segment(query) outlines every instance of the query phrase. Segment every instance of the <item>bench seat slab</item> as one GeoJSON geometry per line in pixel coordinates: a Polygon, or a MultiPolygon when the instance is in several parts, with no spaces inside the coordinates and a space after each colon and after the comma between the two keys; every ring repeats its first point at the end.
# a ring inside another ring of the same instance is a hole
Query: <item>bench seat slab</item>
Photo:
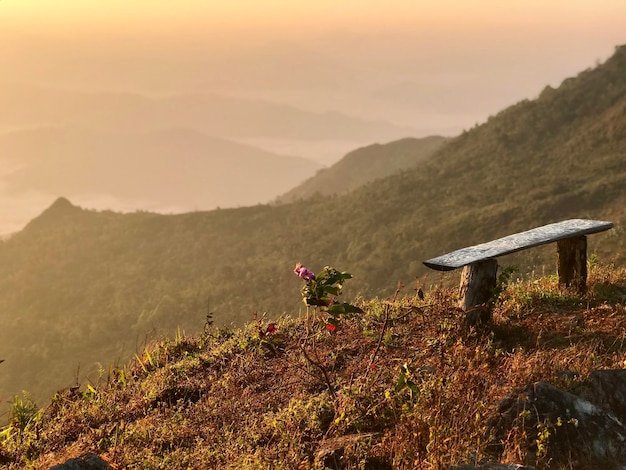
{"type": "Polygon", "coordinates": [[[529,248],[551,243],[570,238],[580,237],[585,235],[604,231],[613,227],[612,222],[583,219],[569,219],[561,222],[550,224],[526,231],[507,236],[493,241],[465,248],[434,258],[424,261],[425,265],[430,268],[441,271],[453,270],[475,262],[513,253],[529,248]]]}

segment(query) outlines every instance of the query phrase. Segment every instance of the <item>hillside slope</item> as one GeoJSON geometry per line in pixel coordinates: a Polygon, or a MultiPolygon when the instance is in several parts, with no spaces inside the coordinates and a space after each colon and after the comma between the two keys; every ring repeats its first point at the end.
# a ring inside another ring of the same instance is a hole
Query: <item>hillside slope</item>
{"type": "Polygon", "coordinates": [[[280,204],[308,198],[317,195],[343,194],[372,181],[389,176],[402,170],[408,169],[427,159],[447,140],[437,135],[424,138],[407,138],[385,144],[375,144],[355,150],[347,154],[338,162],[326,169],[319,170],[315,175],[277,199],[280,204]]]}
{"type": "MultiPolygon", "coordinates": [[[[106,360],[117,347],[106,336],[132,347],[152,327],[172,328],[177,324],[199,330],[210,307],[218,324],[243,323],[256,311],[276,315],[299,312],[291,266],[300,260],[315,271],[327,263],[351,271],[356,279],[352,291],[370,296],[390,294],[399,280],[410,286],[426,271],[421,261],[451,250],[557,220],[579,217],[614,221],[614,230],[589,237],[589,253],[596,253],[602,261],[626,262],[626,47],[620,47],[606,63],[566,81],[557,89],[546,89],[537,100],[520,102],[454,139],[417,168],[372,183],[350,193],[274,207],[263,206],[170,216],[85,211],[67,204],[63,213],[44,214],[15,236],[0,243],[0,343],[10,351],[3,366],[10,374],[0,377],[0,389],[3,396],[22,389],[39,390],[71,379],[78,356],[89,362],[85,350],[106,360]],[[25,352],[23,342],[33,345],[25,352]]],[[[514,258],[502,258],[501,264],[520,263],[522,270],[554,271],[554,246],[526,251],[514,258]]],[[[429,282],[440,283],[440,274],[431,274],[429,282]]]]}
{"type": "Polygon", "coordinates": [[[542,278],[511,284],[496,302],[490,335],[462,328],[452,292],[436,288],[425,295],[361,302],[364,313],[342,317],[339,327],[331,334],[313,314],[308,320],[265,318],[238,330],[216,329],[195,337],[183,336],[150,344],[132,363],[105,371],[98,384],[62,390],[41,413],[26,399],[13,407],[21,412],[0,433],[0,465],[7,469],[46,468],[83,455],[124,468],[181,470],[214,468],[241,469],[431,469],[484,461],[531,465],[537,469],[581,467],[617,470],[623,462],[623,425],[605,410],[624,405],[621,391],[604,387],[599,394],[589,379],[598,369],[608,378],[626,380],[623,364],[626,351],[621,333],[626,323],[626,314],[620,300],[626,293],[626,271],[592,267],[588,294],[583,299],[558,287],[554,279],[542,278]],[[514,405],[515,420],[502,429],[503,405],[539,385],[550,390],[548,405],[533,402],[525,416],[514,405]],[[544,414],[543,408],[563,404],[560,393],[582,397],[562,415],[559,407],[544,414]],[[307,335],[311,329],[319,330],[313,345],[307,335]]]}

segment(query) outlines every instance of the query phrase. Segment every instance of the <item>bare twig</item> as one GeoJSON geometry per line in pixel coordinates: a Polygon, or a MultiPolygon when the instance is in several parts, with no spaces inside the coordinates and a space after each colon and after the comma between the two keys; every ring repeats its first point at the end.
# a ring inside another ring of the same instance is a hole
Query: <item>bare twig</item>
{"type": "Polygon", "coordinates": [[[389,321],[390,308],[388,304],[385,307],[385,319],[381,330],[376,348],[371,356],[369,364],[365,373],[364,379],[368,379],[367,378],[377,356],[382,344],[384,337],[389,321]]]}
{"type": "Polygon", "coordinates": [[[418,313],[424,316],[423,308],[424,309],[430,307],[435,306],[435,304],[426,304],[428,305],[415,306],[411,306],[409,307],[407,312],[403,315],[392,319],[392,321],[400,321],[404,319],[413,313],[418,313]]]}
{"type": "MultiPolygon", "coordinates": [[[[377,346],[374,352],[371,356],[369,364],[365,373],[364,379],[368,379],[367,378],[377,356],[382,344],[387,327],[389,323],[390,316],[391,304],[387,303],[385,306],[385,318],[378,340],[377,346]]],[[[394,294],[392,302],[395,302],[399,293],[403,286],[400,282],[398,284],[397,288],[394,294]]]]}
{"type": "Polygon", "coordinates": [[[314,378],[321,383],[324,383],[326,386],[326,382],[323,380],[317,375],[311,372],[301,365],[295,362],[290,361],[286,357],[282,356],[276,356],[281,360],[282,360],[287,363],[287,364],[296,368],[300,370],[306,374],[314,378]]]}
{"type": "Polygon", "coordinates": [[[303,355],[307,361],[321,371],[324,377],[324,380],[333,398],[337,398],[335,392],[327,370],[321,363],[316,361],[311,358],[304,347],[300,344],[300,349],[303,355]]]}

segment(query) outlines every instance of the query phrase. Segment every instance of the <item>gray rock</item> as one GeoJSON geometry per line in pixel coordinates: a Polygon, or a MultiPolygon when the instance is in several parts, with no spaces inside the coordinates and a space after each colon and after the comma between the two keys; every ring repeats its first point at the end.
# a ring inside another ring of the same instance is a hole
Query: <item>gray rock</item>
{"type": "Polygon", "coordinates": [[[534,467],[525,466],[514,464],[487,463],[486,463],[478,466],[468,464],[450,467],[445,470],[535,470],[534,467]]]}
{"type": "Polygon", "coordinates": [[[560,390],[545,382],[538,382],[527,387],[517,395],[501,402],[496,418],[491,423],[494,437],[500,442],[504,442],[508,433],[515,427],[527,436],[525,445],[529,457],[526,463],[533,465],[540,459],[555,465],[576,462],[584,467],[610,469],[622,469],[626,458],[626,428],[618,417],[609,410],[623,410],[626,402],[619,402],[625,392],[623,389],[610,393],[611,386],[625,379],[621,374],[596,374],[583,389],[587,397],[606,404],[606,408],[593,403],[588,399],[560,390]]]}
{"type": "Polygon", "coordinates": [[[581,397],[586,399],[610,413],[626,425],[626,370],[621,369],[615,370],[598,370],[591,372],[586,382],[577,393],[581,397]]]}
{"type": "Polygon", "coordinates": [[[62,464],[56,465],[50,468],[49,470],[115,470],[112,466],[96,454],[89,453],[77,458],[73,458],[62,464]]]}

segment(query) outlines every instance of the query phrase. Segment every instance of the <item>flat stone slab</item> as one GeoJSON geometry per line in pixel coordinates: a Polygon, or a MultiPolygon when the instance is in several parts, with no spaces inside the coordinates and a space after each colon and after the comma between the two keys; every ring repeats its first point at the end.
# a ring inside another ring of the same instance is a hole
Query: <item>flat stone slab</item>
{"type": "Polygon", "coordinates": [[[447,271],[456,269],[478,261],[509,254],[533,247],[551,243],[561,240],[609,230],[613,227],[612,222],[583,219],[572,219],[547,225],[511,235],[489,242],[461,249],[423,262],[429,268],[441,271],[447,271]]]}

